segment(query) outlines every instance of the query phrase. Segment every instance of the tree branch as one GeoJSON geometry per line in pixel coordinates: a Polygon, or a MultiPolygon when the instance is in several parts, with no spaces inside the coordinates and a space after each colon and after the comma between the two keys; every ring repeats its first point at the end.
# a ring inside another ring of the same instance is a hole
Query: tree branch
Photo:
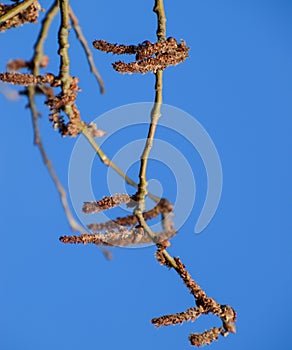
{"type": "Polygon", "coordinates": [[[103,94],[105,93],[105,89],[103,80],[96,67],[93,58],[92,54],[86,39],[83,34],[81,27],[79,25],[78,19],[74,13],[72,8],[70,5],[69,9],[69,13],[72,25],[77,37],[77,38],[81,44],[85,52],[90,69],[91,73],[95,76],[100,88],[100,92],[103,94]]]}
{"type": "Polygon", "coordinates": [[[51,24],[57,13],[59,8],[59,2],[60,1],[56,0],[51,7],[47,12],[42,22],[41,29],[36,42],[34,46],[34,53],[33,57],[31,61],[33,66],[32,72],[35,76],[39,74],[39,69],[41,61],[44,56],[44,51],[43,49],[45,40],[46,40],[51,24]]]}

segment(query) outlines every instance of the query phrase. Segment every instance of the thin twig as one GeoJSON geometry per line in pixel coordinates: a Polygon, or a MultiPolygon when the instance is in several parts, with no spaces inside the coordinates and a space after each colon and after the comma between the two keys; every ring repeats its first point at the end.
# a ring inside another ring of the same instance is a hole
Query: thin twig
{"type": "Polygon", "coordinates": [[[105,89],[103,80],[96,67],[93,58],[92,54],[86,39],[83,34],[81,27],[79,25],[78,19],[74,13],[71,6],[69,8],[69,14],[73,28],[76,34],[77,38],[80,42],[85,52],[90,69],[91,73],[95,76],[98,82],[100,88],[100,92],[103,94],[105,93],[105,89]]]}
{"type": "Polygon", "coordinates": [[[69,0],[60,0],[59,2],[61,18],[61,23],[58,34],[59,51],[58,51],[60,58],[60,70],[59,75],[61,82],[62,80],[62,85],[63,93],[67,93],[72,79],[69,72],[70,64],[69,53],[68,55],[69,41],[68,39],[69,35],[70,22],[69,13],[69,0]]]}
{"type": "Polygon", "coordinates": [[[141,161],[139,175],[140,182],[139,182],[137,195],[138,207],[139,211],[144,211],[145,207],[145,197],[147,194],[147,184],[146,173],[149,155],[150,151],[152,147],[154,137],[158,121],[161,114],[160,109],[161,111],[162,97],[162,78],[163,72],[159,69],[155,74],[156,79],[155,88],[156,93],[155,94],[155,102],[151,112],[151,121],[146,142],[145,147],[141,156],[141,161]]]}
{"type": "Polygon", "coordinates": [[[35,88],[32,86],[27,87],[29,103],[29,107],[31,111],[32,116],[32,120],[34,135],[34,143],[39,149],[41,156],[46,167],[50,175],[50,176],[54,183],[59,194],[63,208],[69,224],[72,230],[75,231],[85,232],[82,226],[78,224],[71,213],[67,199],[67,195],[65,190],[62,185],[55,172],[52,164],[50,160],[47,155],[41,139],[38,124],[38,112],[35,105],[34,96],[35,88]]]}
{"type": "Polygon", "coordinates": [[[178,267],[174,258],[170,255],[166,249],[165,249],[161,251],[163,252],[162,253],[165,259],[169,264],[169,266],[173,267],[176,271],[178,267]]]}
{"type": "MultiPolygon", "coordinates": [[[[158,70],[155,74],[156,81],[155,86],[155,100],[154,105],[151,112],[151,122],[149,128],[147,139],[145,145],[141,158],[139,177],[140,181],[138,187],[138,191],[136,196],[138,202],[134,212],[138,219],[141,226],[142,226],[149,236],[155,242],[153,238],[155,237],[152,231],[144,219],[143,214],[142,214],[145,208],[145,197],[147,193],[147,182],[146,173],[148,161],[149,154],[152,147],[154,137],[158,120],[161,114],[162,96],[162,82],[163,74],[162,70],[158,70]]],[[[158,40],[165,40],[166,28],[166,19],[164,9],[163,0],[155,0],[155,5],[153,9],[157,16],[158,27],[157,30],[157,36],[158,40]]],[[[171,259],[173,264],[173,259],[169,256],[171,259]]]]}
{"type": "Polygon", "coordinates": [[[155,234],[152,231],[146,222],[146,220],[144,218],[142,211],[138,210],[135,210],[135,215],[136,215],[139,222],[139,223],[148,235],[151,238],[152,242],[157,243],[155,234]]]}
{"type": "MultiPolygon", "coordinates": [[[[80,131],[85,137],[91,145],[96,152],[100,159],[106,166],[110,166],[112,168],[130,185],[136,188],[138,188],[138,184],[129,177],[111,160],[106,155],[95,141],[88,129],[84,124],[80,124],[80,128],[79,126],[80,131]]],[[[148,197],[152,199],[154,202],[158,203],[160,200],[160,198],[150,193],[148,193],[148,197]]]]}
{"type": "Polygon", "coordinates": [[[41,29],[36,42],[34,46],[34,53],[33,57],[31,61],[33,65],[33,69],[32,72],[34,75],[38,75],[39,71],[40,63],[44,55],[44,51],[43,49],[45,40],[46,40],[50,26],[58,11],[59,7],[59,2],[60,1],[56,0],[48,11],[47,11],[45,16],[42,22],[41,29]]]}
{"type": "Polygon", "coordinates": [[[166,36],[166,19],[163,0],[155,0],[155,4],[153,10],[157,15],[158,23],[156,34],[159,41],[161,41],[165,40],[166,36]]]}
{"type": "Polygon", "coordinates": [[[36,1],[37,0],[24,0],[24,1],[18,4],[12,8],[6,13],[4,15],[0,16],[0,23],[5,22],[11,18],[15,16],[19,13],[23,11],[36,1]]]}

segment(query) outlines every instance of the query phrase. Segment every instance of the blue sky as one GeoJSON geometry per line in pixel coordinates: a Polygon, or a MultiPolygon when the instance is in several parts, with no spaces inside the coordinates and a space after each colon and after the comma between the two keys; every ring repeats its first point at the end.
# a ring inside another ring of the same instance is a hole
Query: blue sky
{"type": "MultiPolygon", "coordinates": [[[[292,306],[290,299],[292,293],[291,178],[292,46],[291,1],[196,0],[177,3],[166,3],[167,34],[186,41],[191,48],[190,57],[184,64],[167,69],[164,75],[164,102],[188,112],[203,126],[213,140],[221,160],[223,175],[223,190],[217,213],[202,234],[196,235],[193,231],[206,194],[206,175],[200,158],[195,150],[172,131],[158,129],[158,137],[169,142],[185,156],[196,177],[196,201],[188,219],[172,242],[171,254],[181,257],[195,279],[207,293],[220,303],[232,305],[238,312],[237,333],[212,344],[211,349],[291,349],[289,340],[292,306]]],[[[150,323],[151,318],[167,313],[180,312],[193,305],[193,300],[175,273],[159,266],[153,256],[155,248],[131,249],[113,248],[113,261],[107,261],[95,246],[63,246],[57,238],[70,232],[55,189],[32,142],[33,137],[29,110],[24,109],[26,102],[22,96],[16,103],[0,93],[0,107],[2,124],[0,164],[1,210],[0,347],[5,350],[64,349],[113,349],[118,347],[130,349],[166,348],[170,350],[188,347],[188,334],[221,324],[216,318],[209,316],[189,324],[156,330],[150,323]]],[[[153,101],[153,75],[119,75],[110,67],[115,57],[94,51],[95,62],[105,81],[107,93],[101,96],[73,32],[71,37],[72,74],[79,76],[82,90],[77,101],[84,119],[88,122],[113,109],[128,104],[153,101]]],[[[76,0],[71,2],[89,41],[98,39],[131,44],[146,40],[155,41],[156,18],[152,11],[153,3],[132,1],[99,4],[95,1],[82,6],[76,0]]],[[[68,166],[76,139],[62,139],[49,125],[46,109],[38,99],[42,116],[40,123],[44,143],[60,178],[67,188],[68,166]]],[[[30,59],[38,27],[33,24],[1,34],[0,70],[4,72],[6,61],[15,58],[30,59]]],[[[149,162],[149,177],[160,183],[166,196],[175,201],[175,174],[169,175],[167,167],[149,162]]],[[[111,158],[126,144],[146,134],[146,128],[139,126],[125,131],[103,146],[111,158]]],[[[95,159],[96,177],[92,177],[96,196],[108,195],[106,179],[108,169],[95,159]]],[[[45,49],[51,58],[48,71],[56,72],[58,68],[55,34],[59,25],[56,19],[45,49]]],[[[138,162],[127,171],[137,180],[138,162]]],[[[50,1],[41,1],[42,7],[49,8],[50,1]]]]}

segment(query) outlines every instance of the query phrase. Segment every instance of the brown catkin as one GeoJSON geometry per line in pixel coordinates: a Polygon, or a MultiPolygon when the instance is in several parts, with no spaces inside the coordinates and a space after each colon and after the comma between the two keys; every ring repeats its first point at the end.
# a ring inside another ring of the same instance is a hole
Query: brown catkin
{"type": "MultiPolygon", "coordinates": [[[[60,241],[66,244],[87,244],[89,243],[98,245],[115,246],[134,246],[143,244],[147,245],[153,243],[153,242],[147,233],[140,227],[135,228],[130,230],[124,228],[120,228],[117,230],[109,230],[104,233],[88,234],[83,234],[79,236],[76,235],[72,236],[64,236],[60,237],[60,241]]],[[[177,233],[174,231],[172,232],[168,232],[154,233],[156,242],[167,240],[177,233]]]]}
{"type": "Polygon", "coordinates": [[[121,45],[116,44],[112,44],[107,42],[108,41],[100,40],[96,40],[93,42],[93,46],[97,49],[104,52],[108,53],[119,54],[134,54],[138,52],[138,46],[132,45],[127,45],[119,44],[121,45]]]}
{"type": "Polygon", "coordinates": [[[217,340],[221,332],[222,332],[222,328],[215,327],[200,334],[190,334],[189,339],[191,343],[191,345],[197,346],[197,347],[210,344],[214,341],[217,340]]]}
{"type": "Polygon", "coordinates": [[[180,324],[184,322],[192,321],[192,322],[196,320],[198,317],[204,313],[204,309],[201,307],[194,307],[188,309],[184,312],[174,314],[166,315],[156,318],[154,318],[150,321],[157,327],[166,326],[180,324]]]}
{"type": "Polygon", "coordinates": [[[190,291],[195,298],[197,306],[202,306],[203,308],[207,313],[210,312],[217,316],[221,317],[223,313],[221,309],[221,306],[212,298],[208,297],[204,291],[201,288],[192,278],[190,274],[186,269],[179,258],[174,258],[175,261],[177,265],[176,271],[179,274],[186,286],[190,291]]]}
{"type": "Polygon", "coordinates": [[[126,194],[115,194],[115,195],[103,197],[101,200],[92,202],[84,202],[83,206],[82,211],[87,214],[91,214],[97,212],[98,212],[112,208],[126,202],[130,201],[130,196],[126,194]]]}
{"type": "Polygon", "coordinates": [[[25,73],[24,74],[18,73],[4,72],[6,73],[0,73],[0,80],[4,82],[16,85],[20,85],[25,86],[41,84],[49,84],[55,86],[57,81],[59,83],[58,79],[52,74],[51,73],[47,73],[44,75],[36,75],[25,73]]]}
{"type": "Polygon", "coordinates": [[[157,70],[163,70],[169,66],[174,66],[184,61],[188,57],[188,53],[185,51],[181,51],[183,52],[173,54],[169,53],[160,53],[155,57],[145,58],[139,61],[132,62],[130,63],[126,63],[122,61],[118,61],[112,64],[115,70],[121,73],[139,73],[144,74],[148,72],[157,72],[157,70]]]}
{"type": "MultiPolygon", "coordinates": [[[[119,217],[113,220],[101,223],[96,223],[90,224],[86,227],[95,232],[116,228],[123,226],[134,226],[138,224],[138,220],[136,215],[129,215],[125,217],[119,217]]],[[[168,217],[169,213],[173,211],[173,207],[172,203],[168,200],[163,197],[156,206],[150,210],[143,213],[144,220],[150,220],[156,217],[160,214],[165,214],[165,217],[168,217]]],[[[173,225],[169,225],[164,231],[169,231],[174,229],[173,225]]]]}
{"type": "Polygon", "coordinates": [[[185,42],[183,39],[179,44],[176,39],[171,37],[166,40],[160,41],[153,43],[145,40],[142,44],[134,45],[121,45],[108,43],[107,41],[101,40],[97,40],[93,42],[93,46],[97,49],[107,53],[119,54],[136,54],[136,61],[134,62],[127,63],[120,61],[113,63],[113,68],[120,73],[140,73],[144,74],[148,72],[157,72],[157,70],[162,70],[169,66],[174,66],[184,61],[188,56],[189,47],[187,47],[185,42]]]}
{"type": "Polygon", "coordinates": [[[13,59],[15,60],[10,60],[7,64],[7,70],[12,71],[17,71],[24,68],[28,68],[30,65],[30,63],[22,59],[13,59]]]}

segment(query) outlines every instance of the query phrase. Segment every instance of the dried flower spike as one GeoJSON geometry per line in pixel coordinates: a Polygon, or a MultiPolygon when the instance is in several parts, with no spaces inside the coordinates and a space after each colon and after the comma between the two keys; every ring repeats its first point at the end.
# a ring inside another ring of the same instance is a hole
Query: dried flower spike
{"type": "Polygon", "coordinates": [[[169,315],[165,315],[158,318],[154,318],[150,321],[157,327],[166,326],[180,324],[184,322],[192,321],[192,322],[196,320],[200,315],[204,314],[204,309],[201,307],[195,307],[187,309],[185,312],[183,312],[169,315]]]}
{"type": "Polygon", "coordinates": [[[104,197],[102,200],[91,202],[84,202],[83,206],[82,211],[87,214],[91,214],[97,212],[98,212],[112,208],[126,202],[130,201],[130,196],[126,194],[114,194],[116,195],[104,197]]]}
{"type": "Polygon", "coordinates": [[[214,341],[218,339],[219,336],[222,331],[222,328],[219,328],[215,327],[208,330],[203,333],[199,334],[191,334],[189,337],[189,339],[191,343],[191,345],[197,346],[197,347],[210,344],[214,341]]]}
{"type": "Polygon", "coordinates": [[[189,46],[188,48],[183,40],[178,44],[175,38],[170,37],[166,40],[156,42],[155,44],[145,40],[142,44],[129,46],[125,45],[112,44],[102,40],[97,40],[93,42],[94,47],[105,52],[110,52],[114,54],[136,54],[136,62],[127,63],[120,61],[113,63],[113,68],[120,73],[140,73],[144,74],[148,72],[157,72],[157,70],[162,70],[169,66],[177,65],[185,60],[188,56],[189,46]]]}
{"type": "MultiPolygon", "coordinates": [[[[129,215],[125,217],[119,217],[113,220],[101,223],[97,223],[89,224],[87,227],[94,232],[117,228],[121,226],[134,226],[138,224],[138,220],[136,215],[129,215]]],[[[158,204],[152,209],[143,213],[144,220],[150,220],[156,217],[161,213],[167,216],[173,209],[173,205],[168,199],[162,198],[158,204]]],[[[174,230],[173,224],[172,226],[168,226],[168,229],[164,229],[164,231],[174,230]]]]}
{"type": "Polygon", "coordinates": [[[121,44],[122,45],[108,43],[107,41],[101,40],[96,40],[93,42],[93,46],[97,49],[104,52],[108,53],[119,54],[133,54],[137,53],[138,49],[138,47],[134,45],[129,45],[129,46],[121,44]]]}
{"type": "MultiPolygon", "coordinates": [[[[69,88],[67,89],[66,93],[61,92],[57,96],[53,96],[46,101],[46,103],[50,108],[50,121],[52,122],[55,129],[59,129],[60,132],[63,137],[68,135],[73,137],[78,135],[80,132],[80,123],[81,125],[80,113],[75,103],[77,95],[76,91],[80,91],[80,90],[77,84],[78,82],[78,78],[72,77],[69,88]],[[61,112],[66,110],[67,107],[70,107],[70,114],[66,113],[69,119],[69,123],[65,123],[64,118],[61,114],[61,112]]],[[[60,85],[60,80],[56,78],[50,84],[55,87],[55,86],[60,85]]]]}
{"type": "Polygon", "coordinates": [[[59,82],[53,74],[49,73],[44,74],[46,75],[38,75],[36,76],[32,74],[26,74],[5,72],[0,74],[0,80],[4,82],[9,83],[16,85],[20,85],[25,86],[41,84],[49,84],[55,86],[60,83],[59,82]]]}
{"type": "Polygon", "coordinates": [[[17,71],[24,68],[28,68],[30,63],[22,59],[13,59],[15,60],[10,60],[7,64],[7,70],[12,71],[17,71]]]}
{"type": "MultiPolygon", "coordinates": [[[[149,244],[153,243],[151,239],[145,231],[141,227],[137,227],[130,230],[124,228],[120,228],[117,230],[109,230],[104,233],[90,234],[83,234],[79,236],[63,236],[59,238],[62,243],[69,244],[86,244],[90,243],[102,246],[121,246],[125,247],[130,246],[134,246],[144,244],[149,244]]],[[[163,232],[161,233],[155,233],[155,237],[157,242],[165,240],[169,238],[177,232],[169,232],[165,233],[163,232]]]]}

